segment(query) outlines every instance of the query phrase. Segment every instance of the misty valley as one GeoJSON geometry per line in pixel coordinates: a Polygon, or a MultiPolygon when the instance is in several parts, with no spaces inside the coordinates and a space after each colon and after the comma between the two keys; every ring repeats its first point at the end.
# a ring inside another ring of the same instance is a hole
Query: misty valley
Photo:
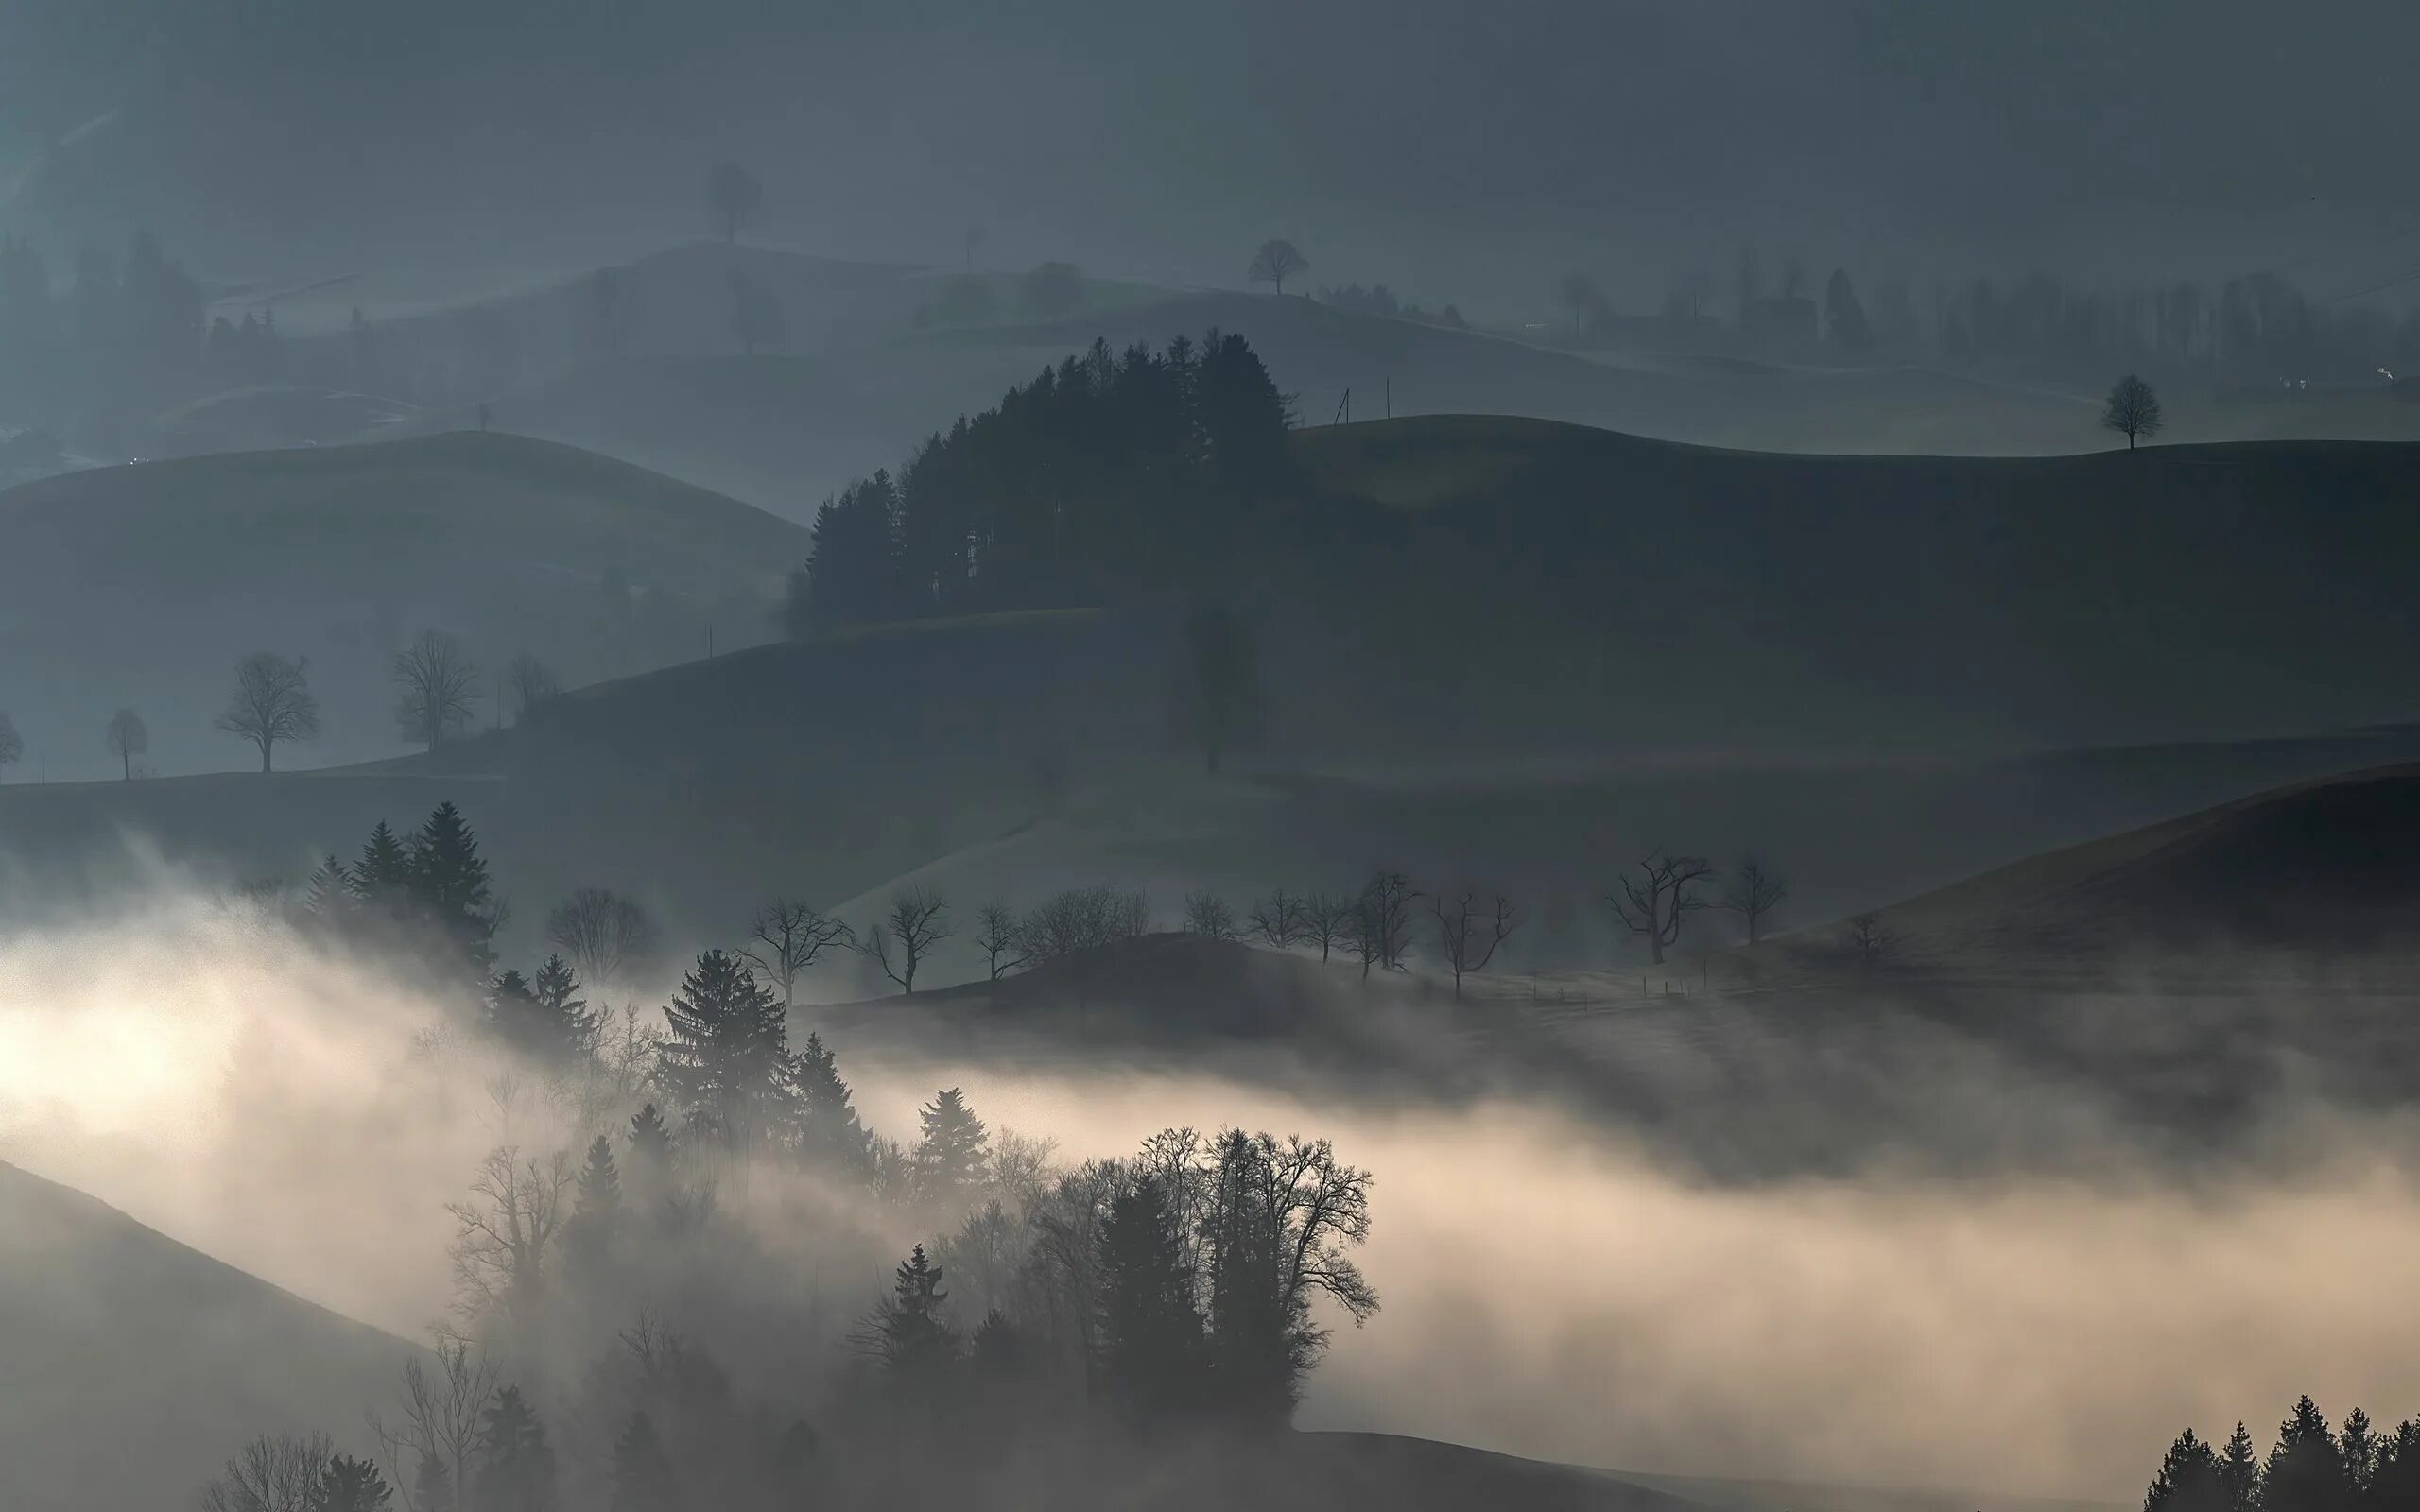
{"type": "Polygon", "coordinates": [[[0,1512],[809,1512],[1494,1507],[1573,1512],[2420,1512],[2420,1339],[2397,1298],[2420,1222],[2420,176],[2398,114],[2420,12],[2377,0],[2270,8],[1673,0],[850,6],[0,0],[0,1512]]]}

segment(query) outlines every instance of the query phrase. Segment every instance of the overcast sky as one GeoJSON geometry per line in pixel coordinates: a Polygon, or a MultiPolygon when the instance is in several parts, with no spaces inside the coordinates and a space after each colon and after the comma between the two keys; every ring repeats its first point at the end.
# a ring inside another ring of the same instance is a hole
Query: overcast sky
{"type": "Polygon", "coordinates": [[[81,127],[15,207],[20,225],[147,223],[222,262],[277,263],[285,271],[441,248],[465,258],[579,256],[580,246],[698,234],[703,166],[726,154],[749,163],[769,186],[766,236],[831,254],[943,261],[979,223],[987,259],[1013,266],[1055,254],[1108,270],[1232,284],[1258,236],[1295,235],[1323,279],[1389,279],[1427,298],[1502,303],[1577,266],[1636,292],[1691,259],[1728,267],[1744,239],[1780,259],[1919,269],[1989,262],[2210,275],[2276,266],[2325,296],[2420,268],[2420,181],[2410,59],[2420,54],[2420,6],[2398,0],[0,0],[0,126],[17,170],[81,127]]]}

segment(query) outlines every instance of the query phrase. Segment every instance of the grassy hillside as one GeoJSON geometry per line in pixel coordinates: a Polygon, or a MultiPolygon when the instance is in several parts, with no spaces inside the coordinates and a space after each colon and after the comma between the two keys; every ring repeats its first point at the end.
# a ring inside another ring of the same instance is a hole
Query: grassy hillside
{"type": "Polygon", "coordinates": [[[700,652],[711,623],[726,645],[769,634],[765,608],[807,545],[799,528],[730,499],[609,459],[526,438],[461,432],[384,444],[219,455],[62,474],[0,495],[0,697],[29,746],[27,765],[8,777],[100,775],[102,724],[119,705],[133,706],[151,726],[150,765],[169,771],[242,764],[240,745],[210,730],[239,656],[263,647],[309,656],[324,715],[322,744],[294,757],[325,761],[394,749],[387,661],[395,647],[424,627],[457,634],[488,670],[491,694],[514,655],[535,653],[574,682],[700,652]],[[631,596],[616,609],[605,586],[618,577],[631,596]]]}
{"type": "Polygon", "coordinates": [[[84,1512],[93,1508],[182,1505],[240,1444],[257,1433],[317,1428],[347,1433],[365,1407],[388,1400],[413,1346],[337,1315],[169,1240],[96,1201],[0,1161],[0,1454],[10,1512],[84,1512]],[[128,1424],[142,1425],[131,1443],[128,1424]]]}
{"type": "Polygon", "coordinates": [[[1306,432],[1301,455],[1334,500],[1356,501],[1322,558],[1381,619],[1375,627],[1472,716],[1542,720],[1622,710],[1619,722],[1735,739],[1757,730],[1820,738],[2009,738],[2065,744],[2299,730],[2406,717],[2413,708],[2404,673],[2420,644],[2400,586],[2420,557],[2420,519],[2407,506],[2420,485],[2420,447],[2337,441],[2186,446],[2048,458],[1822,457],[1709,450],[1530,421],[1451,416],[1306,432]]]}

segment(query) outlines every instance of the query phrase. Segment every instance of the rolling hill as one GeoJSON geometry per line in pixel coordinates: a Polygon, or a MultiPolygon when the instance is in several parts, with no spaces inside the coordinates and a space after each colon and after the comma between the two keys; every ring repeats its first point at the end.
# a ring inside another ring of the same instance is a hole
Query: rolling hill
{"type": "Polygon", "coordinates": [[[512,657],[534,653],[574,682],[698,654],[712,626],[725,645],[763,639],[783,573],[806,555],[804,531],[730,499],[608,459],[521,437],[458,433],[382,444],[219,455],[62,474],[0,495],[0,696],[29,747],[27,769],[45,763],[50,778],[101,773],[101,725],[118,706],[132,706],[151,727],[150,764],[168,770],[234,765],[241,751],[211,729],[240,655],[265,647],[309,656],[323,711],[323,742],[288,758],[337,760],[392,751],[388,662],[394,648],[425,627],[455,633],[489,670],[485,692],[494,694],[512,657]]]}
{"type": "Polygon", "coordinates": [[[344,1434],[366,1407],[388,1399],[414,1346],[338,1316],[167,1239],[95,1200],[0,1161],[0,1463],[9,1512],[69,1512],[182,1504],[238,1446],[257,1433],[320,1429],[344,1434]]]}

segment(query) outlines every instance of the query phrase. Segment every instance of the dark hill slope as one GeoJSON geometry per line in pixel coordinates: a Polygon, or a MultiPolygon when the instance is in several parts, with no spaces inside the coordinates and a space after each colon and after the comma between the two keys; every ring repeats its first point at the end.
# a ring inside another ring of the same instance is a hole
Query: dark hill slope
{"type": "Polygon", "coordinates": [[[202,1481],[245,1440],[261,1432],[351,1429],[365,1407],[389,1397],[412,1345],[348,1320],[183,1246],[84,1195],[0,1161],[0,1476],[9,1512],[78,1512],[185,1504],[202,1481]]]}
{"type": "Polygon", "coordinates": [[[1427,682],[1475,714],[1599,721],[1736,736],[1749,730],[1938,740],[1950,730],[2065,744],[2290,731],[2409,716],[2412,706],[2405,672],[2420,644],[2404,587],[2420,561],[2420,446],[2302,442],[2171,448],[2054,458],[1826,457],[1713,451],[1534,421],[1441,416],[1305,433],[1300,454],[1339,507],[1323,565],[1427,682]]]}
{"type": "Polygon", "coordinates": [[[697,653],[715,620],[727,645],[769,633],[765,607],[807,545],[798,527],[719,495],[563,446],[499,434],[458,433],[373,445],[219,455],[64,474],[0,493],[0,697],[52,778],[100,772],[100,728],[114,707],[132,706],[151,726],[151,764],[167,770],[243,763],[240,745],[211,730],[240,655],[264,647],[310,656],[325,717],[320,761],[393,749],[388,661],[396,645],[426,627],[457,634],[487,670],[490,695],[514,655],[535,653],[575,681],[697,653]],[[606,585],[618,579],[631,593],[617,609],[606,585]]]}

